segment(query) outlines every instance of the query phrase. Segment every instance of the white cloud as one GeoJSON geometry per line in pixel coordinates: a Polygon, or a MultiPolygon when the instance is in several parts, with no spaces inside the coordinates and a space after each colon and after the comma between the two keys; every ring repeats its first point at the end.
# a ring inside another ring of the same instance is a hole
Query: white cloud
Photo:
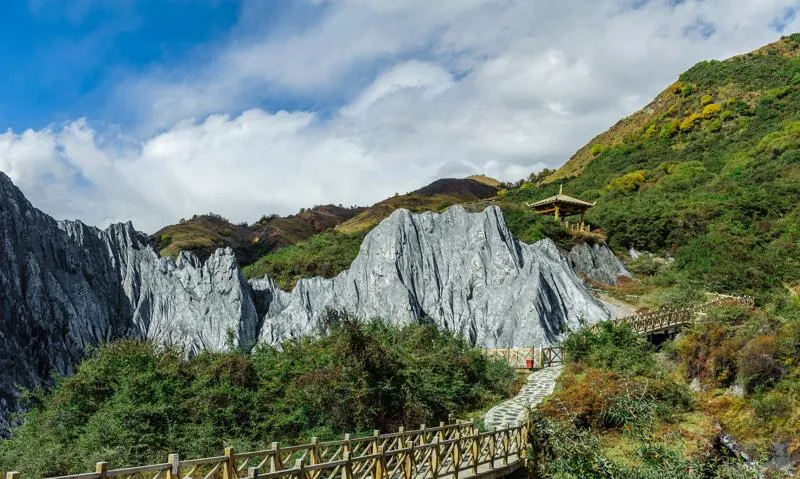
{"type": "MultiPolygon", "coordinates": [[[[124,103],[138,121],[126,135],[80,120],[42,130],[0,134],[0,169],[9,173],[35,204],[57,217],[79,217],[97,225],[130,218],[147,232],[194,213],[216,211],[235,221],[252,220],[271,212],[289,213],[317,203],[368,204],[397,192],[406,192],[442,175],[459,176],[479,172],[514,180],[546,166],[557,167],[585,142],[649,100],[688,67],[702,59],[729,57],[777,39],[771,24],[796,2],[780,0],[705,0],[629,2],[501,0],[381,1],[344,0],[327,2],[313,22],[304,18],[264,33],[250,27],[224,44],[207,46],[216,53],[210,63],[161,66],[143,76],[133,76],[119,86],[112,102],[124,103]],[[312,105],[337,99],[339,107],[318,111],[312,106],[286,111],[269,111],[260,104],[312,105]],[[714,31],[707,39],[698,33],[714,31]]],[[[246,23],[258,12],[259,2],[253,2],[246,23]]],[[[798,21],[792,17],[786,31],[797,29],[798,21]]]]}

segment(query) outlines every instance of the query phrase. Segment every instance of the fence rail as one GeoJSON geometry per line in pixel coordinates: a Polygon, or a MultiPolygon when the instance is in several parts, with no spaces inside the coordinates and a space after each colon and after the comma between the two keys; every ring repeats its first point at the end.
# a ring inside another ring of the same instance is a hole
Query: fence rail
{"type": "MultiPolygon", "coordinates": [[[[691,307],[674,309],[666,308],[650,312],[615,319],[611,322],[616,325],[627,324],[638,334],[645,335],[667,332],[687,325],[695,321],[699,314],[712,307],[725,304],[742,304],[753,307],[754,303],[753,297],[715,294],[714,298],[706,302],[691,307]]],[[[559,345],[548,347],[537,347],[489,348],[485,350],[486,354],[492,357],[502,358],[518,369],[538,369],[564,363],[563,350],[559,345]]],[[[589,329],[594,330],[599,329],[599,324],[595,324],[589,329]]]]}
{"type": "MultiPolygon", "coordinates": [[[[237,453],[231,448],[226,448],[223,455],[189,460],[180,458],[178,454],[169,454],[166,462],[111,470],[105,462],[96,463],[95,471],[48,478],[53,479],[105,479],[114,478],[137,479],[436,479],[446,477],[455,479],[496,474],[504,475],[520,468],[524,459],[527,439],[527,425],[516,423],[487,432],[480,432],[472,422],[456,421],[442,424],[437,427],[427,427],[423,424],[419,429],[407,431],[402,427],[395,433],[383,434],[375,430],[371,436],[353,438],[347,433],[342,440],[318,441],[315,437],[307,444],[282,446],[275,441],[265,450],[237,453]]],[[[0,476],[6,479],[20,479],[19,472],[9,472],[0,476]]]]}

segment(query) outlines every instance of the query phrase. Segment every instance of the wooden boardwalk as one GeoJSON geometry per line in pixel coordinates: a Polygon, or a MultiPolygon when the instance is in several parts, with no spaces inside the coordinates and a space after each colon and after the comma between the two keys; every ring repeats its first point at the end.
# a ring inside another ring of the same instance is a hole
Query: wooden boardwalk
{"type": "MultiPolygon", "coordinates": [[[[626,324],[630,326],[634,332],[644,336],[674,332],[696,321],[701,313],[714,306],[725,304],[744,304],[753,307],[753,298],[748,296],[735,296],[716,294],[713,299],[692,307],[672,309],[667,308],[641,314],[619,318],[609,321],[616,325],[626,324]]],[[[489,348],[485,350],[488,355],[504,359],[516,368],[534,370],[563,364],[564,360],[563,350],[559,345],[549,347],[537,347],[489,348]]],[[[594,324],[589,328],[596,331],[599,324],[594,324]]]]}
{"type": "MultiPolygon", "coordinates": [[[[237,453],[228,447],[221,456],[185,460],[176,454],[170,454],[165,462],[141,466],[112,469],[104,462],[97,463],[95,471],[64,476],[51,479],[108,479],[112,478],[135,479],[449,479],[498,478],[510,474],[523,466],[527,441],[527,426],[519,422],[481,433],[472,422],[457,421],[450,424],[441,423],[438,427],[422,427],[411,431],[401,429],[394,433],[382,434],[375,430],[371,436],[353,438],[348,434],[341,440],[320,442],[315,437],[307,444],[288,446],[272,443],[269,448],[257,451],[237,453]]],[[[8,472],[4,479],[21,479],[18,472],[8,472]]]]}

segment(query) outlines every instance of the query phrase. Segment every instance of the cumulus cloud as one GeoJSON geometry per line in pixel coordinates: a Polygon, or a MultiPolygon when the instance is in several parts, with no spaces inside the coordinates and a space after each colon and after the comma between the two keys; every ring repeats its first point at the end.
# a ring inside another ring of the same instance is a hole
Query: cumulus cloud
{"type": "Polygon", "coordinates": [[[109,100],[136,121],[124,134],[108,125],[79,120],[37,131],[0,134],[0,165],[39,207],[59,217],[78,217],[96,225],[130,218],[147,232],[197,212],[216,211],[235,221],[252,220],[270,212],[287,213],[318,203],[368,204],[395,193],[409,191],[439,176],[462,176],[480,172],[510,181],[546,167],[557,167],[593,136],[640,107],[696,61],[741,53],[777,39],[776,24],[788,32],[798,27],[798,19],[788,14],[797,2],[781,0],[592,1],[468,0],[408,1],[320,0],[313,2],[314,18],[289,18],[283,25],[265,32],[251,26],[261,2],[252,2],[242,20],[243,26],[225,43],[207,46],[216,52],[211,62],[166,66],[126,79],[109,100]],[[284,110],[269,107],[277,102],[284,110]]]}

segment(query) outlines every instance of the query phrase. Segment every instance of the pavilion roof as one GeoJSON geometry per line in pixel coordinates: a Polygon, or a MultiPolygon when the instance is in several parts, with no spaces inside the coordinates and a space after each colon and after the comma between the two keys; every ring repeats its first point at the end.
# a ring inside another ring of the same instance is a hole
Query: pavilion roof
{"type": "Polygon", "coordinates": [[[564,194],[559,194],[552,196],[527,205],[533,208],[549,204],[558,203],[566,203],[575,205],[579,206],[590,207],[594,206],[594,203],[590,203],[564,194]]]}

